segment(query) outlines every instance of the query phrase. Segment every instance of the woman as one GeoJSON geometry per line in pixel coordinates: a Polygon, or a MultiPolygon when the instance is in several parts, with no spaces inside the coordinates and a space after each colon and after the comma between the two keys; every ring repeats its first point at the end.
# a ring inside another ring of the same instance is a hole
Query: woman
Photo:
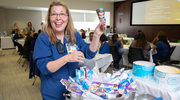
{"type": "Polygon", "coordinates": [[[24,47],[24,49],[26,57],[28,60],[29,62],[30,53],[31,49],[30,51],[30,45],[33,38],[34,33],[31,31],[30,32],[29,31],[25,40],[24,47]]]}
{"type": "MultiPolygon", "coordinates": [[[[114,34],[112,37],[112,43],[115,44],[116,48],[117,46],[118,52],[122,47],[123,49],[123,43],[121,39],[119,38],[117,34],[114,34]]],[[[120,52],[119,53],[120,55],[120,52]]]]}
{"type": "Polygon", "coordinates": [[[18,28],[15,30],[15,34],[13,38],[15,40],[23,39],[23,35],[22,37],[20,28],[18,28]]]}
{"type": "Polygon", "coordinates": [[[153,45],[157,43],[159,41],[158,36],[160,35],[164,35],[164,32],[162,31],[161,30],[153,40],[153,45]]]}
{"type": "Polygon", "coordinates": [[[29,33],[31,31],[35,32],[34,26],[33,28],[31,21],[30,23],[29,21],[27,25],[28,25],[26,28],[27,31],[25,32],[29,33]]]}
{"type": "MultiPolygon", "coordinates": [[[[101,24],[98,25],[95,30],[94,33],[93,39],[90,45],[87,44],[81,37],[79,33],[74,31],[73,23],[71,15],[67,5],[60,1],[55,1],[50,4],[46,19],[47,23],[46,27],[46,31],[40,34],[37,39],[36,42],[34,49],[34,55],[33,57],[36,62],[37,66],[41,73],[40,77],[41,79],[41,90],[42,96],[44,100],[64,100],[64,98],[63,93],[67,92],[65,88],[60,82],[61,79],[67,79],[70,77],[68,76],[74,77],[75,75],[75,71],[78,67],[78,63],[83,61],[86,58],[93,58],[95,55],[97,51],[99,39],[101,35],[105,32],[100,29],[101,24]],[[68,54],[68,52],[66,46],[68,46],[69,45],[73,46],[79,49],[78,50],[74,50],[74,52],[68,54]]],[[[104,24],[103,28],[104,26],[105,28],[105,22],[104,24]]]]}
{"type": "Polygon", "coordinates": [[[113,64],[115,68],[118,68],[119,69],[119,62],[122,54],[126,54],[124,53],[126,51],[123,49],[123,43],[122,40],[118,36],[117,34],[114,34],[112,35],[112,43],[110,42],[110,44],[114,46],[115,44],[117,51],[116,50],[114,50],[115,51],[115,56],[113,57],[114,58],[118,59],[118,60],[115,60],[113,61],[113,64]],[[116,53],[116,52],[118,52],[116,53]],[[117,54],[117,53],[119,53],[117,54]],[[119,54],[119,55],[118,55],[119,54]]]}
{"type": "Polygon", "coordinates": [[[155,61],[161,59],[161,57],[163,57],[169,52],[170,46],[165,35],[159,35],[158,38],[159,41],[154,45],[153,44],[152,49],[157,51],[157,54],[153,55],[154,62],[155,61]]]}
{"type": "Polygon", "coordinates": [[[129,46],[132,47],[137,47],[142,48],[143,53],[144,57],[147,61],[150,59],[149,51],[151,50],[151,46],[150,45],[146,39],[145,35],[142,31],[142,33],[139,33],[137,36],[136,40],[132,42],[133,43],[129,46]]]}
{"type": "Polygon", "coordinates": [[[86,38],[85,32],[82,28],[79,32],[81,35],[83,40],[84,39],[86,38]]]}
{"type": "Polygon", "coordinates": [[[27,35],[26,29],[23,29],[21,35],[22,33],[22,35],[24,39],[27,35]]]}
{"type": "Polygon", "coordinates": [[[109,45],[107,41],[106,43],[107,39],[107,38],[103,33],[100,38],[100,41],[101,45],[99,50],[99,54],[102,54],[109,53],[109,45]]]}
{"type": "Polygon", "coordinates": [[[18,23],[14,23],[14,25],[12,27],[12,34],[15,34],[16,29],[19,28],[17,24],[18,23]]]}

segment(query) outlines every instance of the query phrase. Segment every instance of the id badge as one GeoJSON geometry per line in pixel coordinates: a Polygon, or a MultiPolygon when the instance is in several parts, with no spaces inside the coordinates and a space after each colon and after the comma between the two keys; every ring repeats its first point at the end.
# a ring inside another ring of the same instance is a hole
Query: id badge
{"type": "Polygon", "coordinates": [[[71,52],[77,51],[77,46],[76,45],[66,44],[66,46],[68,54],[73,53],[71,52]]]}

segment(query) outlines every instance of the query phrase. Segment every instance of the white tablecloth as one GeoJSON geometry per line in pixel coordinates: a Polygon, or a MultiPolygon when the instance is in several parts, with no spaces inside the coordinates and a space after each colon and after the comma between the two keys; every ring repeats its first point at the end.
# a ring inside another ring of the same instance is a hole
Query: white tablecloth
{"type": "Polygon", "coordinates": [[[1,48],[4,49],[14,48],[14,45],[12,41],[11,37],[1,37],[1,48]]]}
{"type": "Polygon", "coordinates": [[[97,68],[101,69],[101,72],[105,72],[106,70],[109,66],[113,60],[113,59],[111,54],[98,54],[92,59],[85,59],[84,63],[80,63],[79,66],[84,66],[84,65],[89,67],[91,69],[95,67],[99,67],[97,68]]]}
{"type": "Polygon", "coordinates": [[[23,39],[19,40],[17,40],[18,44],[19,42],[23,47],[24,45],[25,40],[23,39]]]}
{"type": "Polygon", "coordinates": [[[175,50],[174,51],[171,56],[171,59],[176,60],[180,60],[180,43],[170,43],[171,48],[172,46],[176,46],[175,50]]]}
{"type": "Polygon", "coordinates": [[[134,38],[127,37],[123,37],[123,40],[127,40],[131,45],[132,41],[134,41],[134,38]]]}
{"type": "Polygon", "coordinates": [[[171,91],[166,89],[166,87],[160,86],[152,79],[143,78],[135,77],[132,75],[132,70],[127,70],[129,71],[125,71],[131,75],[136,82],[137,88],[137,93],[140,94],[147,93],[155,97],[162,97],[163,99],[164,100],[180,100],[180,90],[175,92],[176,91],[171,91]]]}

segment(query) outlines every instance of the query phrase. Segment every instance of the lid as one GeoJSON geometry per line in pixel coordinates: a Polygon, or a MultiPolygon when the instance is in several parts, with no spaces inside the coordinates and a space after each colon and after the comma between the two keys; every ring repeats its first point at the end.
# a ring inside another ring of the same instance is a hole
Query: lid
{"type": "Polygon", "coordinates": [[[144,66],[155,66],[155,64],[151,62],[145,61],[134,61],[133,64],[144,66]]]}
{"type": "Polygon", "coordinates": [[[172,66],[162,65],[158,65],[160,66],[156,66],[155,69],[162,72],[166,73],[175,74],[180,74],[180,69],[177,68],[172,66]]]}

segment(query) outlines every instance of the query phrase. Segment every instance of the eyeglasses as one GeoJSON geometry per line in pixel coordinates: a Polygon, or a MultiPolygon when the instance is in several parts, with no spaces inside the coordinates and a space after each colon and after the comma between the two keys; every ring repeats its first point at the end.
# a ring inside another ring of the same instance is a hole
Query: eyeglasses
{"type": "Polygon", "coordinates": [[[62,45],[61,40],[59,40],[56,42],[56,46],[59,54],[60,54],[64,53],[63,43],[62,45]]]}
{"type": "Polygon", "coordinates": [[[51,13],[50,16],[53,18],[55,18],[59,15],[61,18],[65,18],[69,15],[67,14],[62,13],[58,14],[56,13],[51,13]]]}

